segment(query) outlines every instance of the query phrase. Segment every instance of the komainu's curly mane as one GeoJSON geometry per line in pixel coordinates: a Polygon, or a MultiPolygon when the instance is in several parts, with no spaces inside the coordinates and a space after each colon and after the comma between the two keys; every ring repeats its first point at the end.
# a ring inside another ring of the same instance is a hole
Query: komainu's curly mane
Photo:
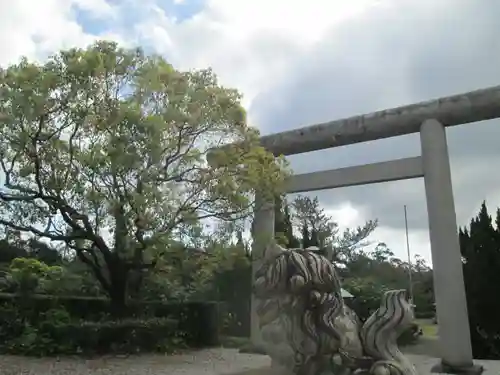
{"type": "Polygon", "coordinates": [[[415,375],[415,370],[398,349],[395,340],[413,318],[412,310],[406,299],[405,291],[390,291],[383,296],[381,306],[362,326],[355,313],[346,306],[341,295],[341,285],[334,266],[328,259],[312,251],[297,249],[286,250],[275,244],[271,244],[265,250],[261,267],[255,272],[254,293],[259,302],[257,311],[263,331],[263,337],[270,337],[268,351],[271,357],[298,375],[315,375],[325,370],[330,364],[351,370],[362,369],[374,373],[383,368],[390,375],[415,375]],[[281,349],[277,350],[278,346],[277,337],[281,337],[281,349]]]}

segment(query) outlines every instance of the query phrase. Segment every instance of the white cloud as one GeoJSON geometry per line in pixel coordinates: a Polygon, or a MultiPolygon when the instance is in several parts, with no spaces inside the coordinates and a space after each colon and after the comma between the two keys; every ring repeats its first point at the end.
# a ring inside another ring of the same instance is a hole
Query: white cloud
{"type": "Polygon", "coordinates": [[[315,43],[336,23],[353,16],[381,2],[376,0],[352,0],[348,2],[341,0],[288,1],[282,0],[269,1],[217,0],[209,0],[204,10],[185,22],[177,23],[174,16],[167,14],[156,4],[148,2],[148,12],[142,5],[143,18],[133,29],[138,39],[166,55],[170,61],[182,68],[200,68],[210,66],[218,73],[223,83],[239,88],[245,95],[245,103],[248,107],[255,96],[278,80],[291,73],[288,69],[294,60],[305,53],[315,43]]]}
{"type": "MultiPolygon", "coordinates": [[[[374,233],[373,237],[377,239],[384,239],[380,242],[385,242],[389,249],[390,249],[394,252],[395,256],[406,262],[408,260],[406,236],[405,232],[401,230],[388,227],[380,226],[374,233]]],[[[432,261],[429,240],[429,235],[427,231],[417,230],[412,230],[409,227],[409,234],[408,238],[411,262],[414,263],[414,256],[417,254],[421,255],[428,265],[432,265],[432,261]]]]}
{"type": "MultiPolygon", "coordinates": [[[[408,259],[407,253],[406,234],[404,230],[392,228],[384,225],[384,216],[382,212],[379,218],[379,225],[368,240],[371,243],[367,250],[373,249],[376,244],[383,242],[394,252],[395,256],[404,261],[408,259]]],[[[353,228],[364,225],[367,219],[367,215],[360,210],[355,208],[351,203],[347,202],[334,208],[330,208],[326,210],[327,215],[331,216],[334,221],[338,223],[341,231],[347,228],[353,228]]],[[[408,210],[408,220],[409,234],[408,238],[410,247],[410,256],[413,262],[415,253],[421,255],[429,265],[432,265],[432,261],[429,240],[429,231],[412,228],[413,221],[411,210],[408,210]]],[[[400,220],[404,224],[404,208],[400,206],[400,220]]],[[[334,190],[329,192],[334,195],[334,190]]]]}
{"type": "MultiPolygon", "coordinates": [[[[263,119],[262,112],[266,112],[266,132],[273,132],[301,124],[314,122],[322,117],[326,119],[387,106],[453,92],[467,88],[476,88],[494,80],[498,65],[493,55],[485,54],[480,58],[492,66],[482,70],[474,67],[477,61],[469,50],[495,51],[499,46],[484,36],[486,27],[494,27],[496,20],[486,20],[481,10],[490,2],[410,0],[307,0],[286,1],[208,0],[203,10],[187,20],[180,23],[175,14],[167,13],[161,5],[166,3],[153,0],[126,0],[109,3],[104,0],[50,0],[9,2],[0,0],[0,66],[15,61],[22,55],[39,58],[63,48],[85,45],[99,37],[117,40],[128,45],[139,44],[162,54],[180,69],[213,67],[224,84],[236,87],[245,94],[245,103],[248,107],[253,102],[250,119],[263,119]],[[77,22],[76,9],[81,9],[96,22],[102,22],[106,34],[94,35],[77,22]],[[438,54],[445,49],[453,58],[450,62],[438,54]],[[294,91],[301,93],[299,106],[292,100],[294,91]],[[463,22],[458,30],[453,20],[463,22]],[[433,83],[436,88],[421,87],[433,83]],[[449,31],[456,37],[447,37],[449,31]]],[[[487,171],[469,166],[455,173],[458,189],[457,212],[467,216],[475,212],[475,203],[465,203],[465,185],[487,197],[499,198],[486,184],[473,188],[473,178],[484,179],[487,171]]],[[[328,208],[342,225],[360,225],[374,213],[342,192],[336,192],[343,203],[328,208]]],[[[384,241],[402,257],[399,251],[402,231],[380,212],[381,227],[375,233],[377,240],[384,241]]],[[[420,216],[425,217],[422,183],[384,186],[384,194],[404,192],[404,200],[413,195],[420,203],[420,216]]],[[[416,252],[428,253],[427,235],[419,224],[412,232],[412,242],[416,252]]],[[[348,152],[335,151],[350,164],[357,163],[351,147],[348,152]]],[[[394,148],[387,143],[384,149],[384,159],[393,157],[394,148]]],[[[358,154],[381,157],[367,145],[358,154]]],[[[399,213],[399,200],[382,203],[399,213]]],[[[308,168],[324,166],[303,161],[308,168]]],[[[334,164],[339,162],[329,156],[322,159],[334,164]]],[[[171,0],[187,6],[190,0],[171,0]]],[[[407,141],[400,150],[412,149],[407,141]]]]}
{"type": "Polygon", "coordinates": [[[359,211],[354,208],[350,203],[347,202],[334,208],[325,209],[325,213],[329,216],[331,216],[334,221],[338,223],[341,230],[358,226],[365,224],[362,222],[360,222],[362,219],[359,211]]]}
{"type": "Polygon", "coordinates": [[[332,1],[325,0],[297,1],[276,0],[271,2],[265,0],[247,1],[221,0],[210,0],[205,14],[210,17],[224,24],[224,29],[228,32],[232,39],[248,40],[263,32],[267,33],[270,38],[283,37],[293,40],[301,44],[308,45],[319,40],[330,27],[337,22],[353,16],[380,2],[372,0],[332,1]]]}
{"type": "Polygon", "coordinates": [[[127,0],[111,4],[105,0],[43,0],[36,2],[21,0],[14,3],[0,2],[0,64],[12,62],[20,56],[39,57],[70,46],[83,46],[95,40],[97,36],[86,33],[76,20],[75,13],[77,8],[94,18],[113,25],[115,29],[100,37],[117,39],[128,44],[141,44],[166,55],[169,60],[181,68],[201,68],[211,66],[220,76],[223,83],[237,87],[245,94],[245,104],[250,105],[251,100],[274,81],[287,75],[290,63],[318,41],[335,23],[355,16],[369,7],[383,2],[375,0],[331,0],[295,1],[276,0],[272,2],[233,0],[209,0],[203,10],[187,21],[178,23],[175,14],[167,14],[161,6],[162,2],[150,0],[127,0]]]}
{"type": "Polygon", "coordinates": [[[61,49],[86,45],[96,39],[95,35],[85,32],[82,26],[76,21],[74,5],[75,5],[96,16],[111,17],[112,8],[103,0],[78,0],[74,1],[56,0],[42,0],[38,1],[22,0],[11,2],[1,0],[0,5],[0,65],[16,62],[22,55],[34,59],[42,58],[61,49]]]}

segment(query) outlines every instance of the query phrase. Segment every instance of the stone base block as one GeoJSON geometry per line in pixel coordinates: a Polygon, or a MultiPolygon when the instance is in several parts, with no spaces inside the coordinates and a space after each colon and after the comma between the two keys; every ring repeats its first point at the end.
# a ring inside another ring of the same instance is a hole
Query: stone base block
{"type": "Polygon", "coordinates": [[[484,367],[480,365],[473,364],[470,366],[464,366],[462,367],[449,365],[441,361],[441,362],[435,365],[431,369],[432,373],[455,374],[460,375],[479,375],[483,373],[484,367]]]}

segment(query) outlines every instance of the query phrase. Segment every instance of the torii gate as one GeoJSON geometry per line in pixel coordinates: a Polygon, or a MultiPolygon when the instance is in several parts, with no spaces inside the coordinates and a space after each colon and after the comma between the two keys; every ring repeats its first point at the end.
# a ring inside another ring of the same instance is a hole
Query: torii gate
{"type": "MultiPolygon", "coordinates": [[[[441,356],[441,362],[434,367],[434,372],[463,373],[480,373],[483,368],[474,365],[473,361],[462,267],[447,145],[445,127],[492,119],[500,117],[500,86],[463,94],[315,125],[261,137],[261,144],[275,155],[291,155],[420,132],[421,156],[331,170],[290,176],[287,186],[287,194],[423,177],[425,184],[431,248],[441,356]]],[[[259,210],[255,212],[253,227],[259,238],[254,237],[252,256],[254,265],[258,262],[263,249],[262,244],[274,237],[274,215],[273,202],[263,202],[257,191],[256,199],[259,210]]],[[[254,303],[252,299],[251,332],[252,342],[257,345],[261,339],[254,303]]]]}

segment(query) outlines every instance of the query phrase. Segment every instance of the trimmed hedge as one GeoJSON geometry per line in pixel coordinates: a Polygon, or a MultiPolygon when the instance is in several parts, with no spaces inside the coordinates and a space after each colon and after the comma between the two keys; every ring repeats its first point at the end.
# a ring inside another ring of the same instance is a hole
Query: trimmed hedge
{"type": "MultiPolygon", "coordinates": [[[[9,324],[3,323],[0,329],[0,351],[4,353],[41,356],[81,354],[90,355],[112,353],[169,352],[186,346],[183,339],[177,336],[177,329],[178,323],[173,319],[157,319],[92,322],[80,321],[59,322],[50,320],[42,321],[35,325],[26,322],[21,319],[17,319],[9,324]]],[[[53,310],[49,313],[59,314],[65,310],[53,310]]]]}
{"type": "Polygon", "coordinates": [[[206,347],[220,345],[219,332],[219,306],[217,302],[198,302],[176,303],[150,302],[135,305],[135,316],[140,316],[138,312],[142,309],[142,313],[149,316],[162,317],[170,317],[178,320],[179,324],[179,330],[183,332],[186,343],[191,347],[206,347]]]}
{"type": "Polygon", "coordinates": [[[42,295],[34,295],[27,297],[9,294],[0,294],[0,349],[4,352],[26,354],[57,354],[121,352],[134,353],[140,351],[153,351],[182,346],[195,347],[215,346],[219,344],[219,324],[218,303],[212,302],[169,303],[157,302],[143,302],[131,301],[120,320],[113,319],[108,313],[111,304],[107,299],[74,297],[61,297],[42,295]],[[42,348],[46,340],[46,349],[42,348]]]}
{"type": "Polygon", "coordinates": [[[250,263],[237,266],[233,269],[225,270],[215,275],[215,285],[213,297],[220,301],[220,320],[219,325],[222,335],[236,337],[250,337],[250,309],[252,290],[252,269],[250,263]]]}
{"type": "Polygon", "coordinates": [[[245,338],[250,337],[250,324],[251,326],[250,317],[250,296],[247,301],[238,304],[233,302],[221,302],[219,305],[219,320],[220,334],[225,336],[245,338]]]}
{"type": "Polygon", "coordinates": [[[419,310],[415,311],[415,318],[420,319],[431,319],[435,318],[436,314],[434,311],[417,311],[419,310]]]}

